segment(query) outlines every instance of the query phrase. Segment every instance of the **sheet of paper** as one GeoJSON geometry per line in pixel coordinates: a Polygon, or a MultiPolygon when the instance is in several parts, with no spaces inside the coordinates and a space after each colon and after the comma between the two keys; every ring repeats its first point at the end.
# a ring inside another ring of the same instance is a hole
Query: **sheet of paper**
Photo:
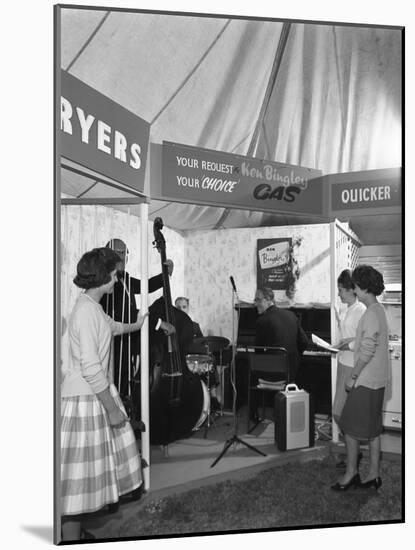
{"type": "Polygon", "coordinates": [[[312,334],[312,339],[313,343],[320,347],[321,347],[335,353],[339,352],[340,350],[332,346],[327,342],[314,334],[312,334]]]}

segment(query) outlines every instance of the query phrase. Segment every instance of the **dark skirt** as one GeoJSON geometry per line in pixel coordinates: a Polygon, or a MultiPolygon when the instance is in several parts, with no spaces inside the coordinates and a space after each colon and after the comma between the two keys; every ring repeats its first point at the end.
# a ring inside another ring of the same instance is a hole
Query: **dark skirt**
{"type": "Polygon", "coordinates": [[[336,382],[336,389],[334,401],[332,407],[332,415],[336,422],[338,423],[346,400],[348,395],[345,388],[345,383],[350,377],[353,367],[344,365],[340,362],[338,362],[336,382]]]}
{"type": "Polygon", "coordinates": [[[370,440],[380,435],[383,429],[382,418],[382,408],[385,388],[371,389],[364,386],[358,386],[349,392],[338,423],[341,430],[347,435],[355,439],[362,440],[370,440]]]}

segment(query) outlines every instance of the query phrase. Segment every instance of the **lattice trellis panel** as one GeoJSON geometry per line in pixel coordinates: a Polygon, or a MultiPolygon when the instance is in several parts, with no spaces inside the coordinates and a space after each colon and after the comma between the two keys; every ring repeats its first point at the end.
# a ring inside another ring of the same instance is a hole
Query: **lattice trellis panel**
{"type": "MultiPolygon", "coordinates": [[[[345,269],[354,269],[358,262],[359,256],[359,249],[361,244],[358,238],[350,228],[348,224],[342,223],[336,220],[335,225],[335,276],[336,280],[340,273],[345,269]]],[[[336,311],[341,311],[344,307],[336,293],[335,302],[336,311]]]]}
{"type": "Polygon", "coordinates": [[[361,245],[359,239],[349,227],[348,224],[340,224],[340,222],[336,222],[335,228],[336,258],[336,273],[338,274],[345,269],[354,269],[358,262],[359,254],[359,249],[361,245]]]}

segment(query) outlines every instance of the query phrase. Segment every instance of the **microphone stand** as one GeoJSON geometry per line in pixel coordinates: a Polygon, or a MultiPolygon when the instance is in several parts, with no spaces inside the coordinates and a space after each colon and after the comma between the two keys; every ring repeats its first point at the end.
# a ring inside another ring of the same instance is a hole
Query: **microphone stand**
{"type": "MultiPolygon", "coordinates": [[[[232,335],[233,339],[232,346],[231,373],[231,380],[233,391],[233,402],[232,406],[233,422],[233,435],[228,439],[226,441],[223,449],[219,455],[211,465],[211,468],[215,466],[221,459],[232,445],[239,443],[259,454],[266,457],[267,455],[255,447],[247,443],[237,436],[238,427],[237,423],[236,404],[237,391],[236,388],[236,343],[234,321],[235,299],[235,295],[237,298],[237,293],[232,279],[231,278],[232,286],[232,316],[233,321],[232,326],[232,335]]],[[[240,314],[239,307],[238,307],[238,322],[240,314]]]]}

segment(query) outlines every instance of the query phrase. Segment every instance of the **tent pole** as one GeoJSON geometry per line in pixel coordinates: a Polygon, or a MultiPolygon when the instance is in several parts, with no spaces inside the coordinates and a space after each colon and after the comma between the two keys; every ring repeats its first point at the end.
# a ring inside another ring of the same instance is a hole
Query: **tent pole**
{"type": "Polygon", "coordinates": [[[269,104],[277,79],[283,56],[288,40],[291,24],[288,22],[284,22],[283,25],[275,56],[268,83],[254,132],[247,152],[247,156],[253,156],[256,149],[261,127],[262,127],[269,104]]]}
{"type": "MultiPolygon", "coordinates": [[[[264,120],[275,85],[290,31],[291,23],[287,22],[284,22],[281,32],[270,75],[257,121],[251,141],[246,155],[252,157],[256,151],[258,141],[261,127],[263,124],[264,120]]],[[[215,226],[215,230],[221,228],[229,214],[231,209],[230,208],[226,208],[215,226]]]]}
{"type": "MultiPolygon", "coordinates": [[[[336,237],[337,230],[336,221],[330,223],[330,302],[331,339],[331,343],[335,342],[337,334],[336,325],[335,307],[336,299],[336,292],[337,288],[336,284],[337,278],[336,270],[337,260],[336,237]]],[[[337,368],[337,357],[335,354],[331,354],[331,405],[333,406],[336,388],[337,368]]],[[[339,440],[339,429],[332,415],[332,441],[337,444],[339,440]]]]}
{"type": "MultiPolygon", "coordinates": [[[[141,448],[142,456],[148,466],[143,468],[144,484],[144,489],[148,490],[150,486],[150,442],[149,401],[149,340],[148,336],[149,330],[149,323],[147,318],[140,331],[141,346],[140,361],[141,393],[141,419],[145,426],[145,431],[141,433],[142,450],[141,448]]],[[[140,310],[142,313],[148,311],[148,204],[143,202],[140,206],[141,230],[141,299],[140,310]]]]}

